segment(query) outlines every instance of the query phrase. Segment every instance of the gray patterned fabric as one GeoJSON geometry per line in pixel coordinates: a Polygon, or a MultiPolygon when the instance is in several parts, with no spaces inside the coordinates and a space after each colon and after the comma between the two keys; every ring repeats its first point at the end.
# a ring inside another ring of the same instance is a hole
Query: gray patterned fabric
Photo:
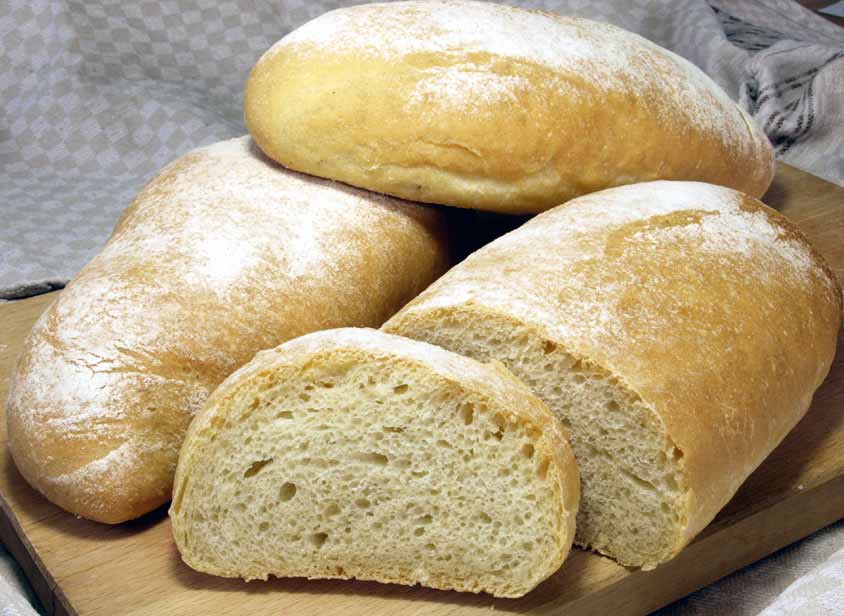
{"type": "MultiPolygon", "coordinates": [[[[176,0],[128,2],[117,0],[3,0],[0,4],[0,242],[0,298],[22,297],[60,286],[102,247],[120,211],[164,164],[192,148],[244,133],[241,115],[242,86],[249,69],[262,52],[288,31],[322,12],[350,2],[291,0],[176,0]]],[[[844,85],[842,79],[844,32],[787,0],[704,1],[612,0],[600,3],[581,0],[529,0],[520,4],[608,21],[640,33],[696,62],[764,124],[783,159],[837,182],[844,181],[844,85]]]]}
{"type": "Polygon", "coordinates": [[[0,616],[36,616],[39,612],[33,607],[38,604],[33,592],[29,589],[22,571],[6,550],[0,545],[0,616]]]}
{"type": "Polygon", "coordinates": [[[842,616],[844,603],[844,521],[840,521],[823,530],[717,582],[657,612],[657,616],[723,616],[727,615],[794,616],[842,616]]]}
{"type": "MultiPolygon", "coordinates": [[[[293,28],[327,10],[351,3],[334,0],[140,0],[0,0],[0,298],[17,298],[61,286],[101,248],[119,214],[138,190],[167,162],[193,148],[244,133],[241,115],[242,86],[251,66],[269,46],[293,28]]],[[[844,183],[844,31],[787,0],[510,0],[517,4],[606,21],[639,33],[693,61],[712,77],[763,124],[781,159],[836,182],[844,183]]],[[[665,614],[838,614],[844,602],[844,526],[838,524],[666,609],[665,614]]],[[[5,605],[22,605],[7,594],[14,585],[0,583],[0,615],[5,605]]]]}

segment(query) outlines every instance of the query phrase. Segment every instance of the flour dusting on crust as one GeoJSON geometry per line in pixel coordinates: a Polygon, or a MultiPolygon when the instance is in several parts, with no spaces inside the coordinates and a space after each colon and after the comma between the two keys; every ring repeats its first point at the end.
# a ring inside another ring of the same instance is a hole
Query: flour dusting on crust
{"type": "Polygon", "coordinates": [[[416,54],[439,54],[441,62],[418,69],[419,79],[413,91],[395,93],[406,98],[406,111],[425,114],[433,107],[471,109],[515,99],[520,94],[530,90],[530,82],[513,67],[513,62],[544,68],[552,73],[542,86],[566,92],[568,96],[588,96],[588,92],[569,83],[570,76],[587,76],[591,87],[606,91],[626,92],[639,97],[660,97],[652,104],[656,115],[682,115],[682,122],[708,132],[735,146],[747,141],[748,130],[752,130],[730,98],[705,73],[681,57],[637,35],[610,25],[580,18],[468,0],[363,4],[328,12],[307,23],[280,40],[261,59],[268,60],[282,52],[320,55],[372,55],[394,62],[407,61],[416,54]]]}
{"type": "MultiPolygon", "coordinates": [[[[611,189],[585,196],[546,212],[476,252],[435,283],[404,310],[411,313],[474,304],[509,314],[547,329],[550,336],[590,348],[625,349],[637,346],[637,335],[661,336],[681,315],[669,313],[665,290],[658,291],[657,306],[630,305],[625,302],[634,289],[638,291],[652,284],[663,285],[667,262],[661,255],[666,251],[684,250],[684,263],[676,262],[676,272],[693,271],[695,267],[718,271],[745,289],[754,284],[765,286],[790,281],[795,288],[811,288],[813,278],[819,280],[834,294],[834,283],[823,274],[807,243],[761,209],[744,207],[746,197],[734,190],[704,183],[659,181],[611,189]],[[648,325],[632,334],[628,327],[631,317],[648,325]]],[[[689,285],[698,284],[690,277],[689,285]]]]}
{"type": "MultiPolygon", "coordinates": [[[[157,465],[173,469],[187,423],[219,382],[258,351],[317,328],[348,325],[377,325],[404,302],[425,286],[445,263],[437,231],[441,214],[435,210],[284,170],[262,156],[247,136],[195,150],[167,166],[141,193],[125,213],[109,242],[66,288],[34,326],[10,389],[8,409],[18,440],[31,446],[15,455],[27,459],[33,449],[39,489],[58,489],[84,498],[104,489],[103,477],[126,477],[157,465]],[[411,263],[419,267],[418,276],[408,274],[411,263]]],[[[119,500],[122,488],[113,485],[111,493],[119,500]]],[[[161,479],[162,494],[169,486],[161,479]]]]}

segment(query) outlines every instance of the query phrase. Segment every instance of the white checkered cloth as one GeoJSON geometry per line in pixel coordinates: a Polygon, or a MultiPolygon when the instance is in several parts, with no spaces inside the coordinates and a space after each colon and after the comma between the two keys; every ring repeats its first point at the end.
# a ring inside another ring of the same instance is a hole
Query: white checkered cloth
{"type": "MultiPolygon", "coordinates": [[[[261,53],[288,31],[327,10],[356,2],[329,0],[0,0],[0,298],[21,297],[62,285],[100,250],[119,214],[135,194],[164,164],[190,149],[244,133],[241,114],[242,86],[249,70],[261,53]]],[[[510,0],[517,4],[602,20],[639,33],[695,62],[748,110],[765,129],[781,159],[838,183],[844,182],[844,30],[786,0],[510,0]]],[[[665,614],[844,614],[844,524],[839,523],[663,610],[665,614]]],[[[27,600],[16,592],[15,576],[0,567],[0,616],[27,615],[27,600]]]]}

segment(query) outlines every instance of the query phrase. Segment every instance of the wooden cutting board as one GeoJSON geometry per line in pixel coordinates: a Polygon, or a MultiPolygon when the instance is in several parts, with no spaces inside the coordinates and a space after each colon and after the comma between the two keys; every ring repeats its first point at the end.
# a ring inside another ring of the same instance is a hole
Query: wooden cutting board
{"type": "MultiPolygon", "coordinates": [[[[0,537],[20,563],[49,614],[247,614],[398,615],[422,614],[460,616],[491,613],[580,614],[641,614],[659,608],[844,516],[844,356],[839,340],[839,352],[828,379],[818,392],[807,416],[744,485],[737,495],[697,540],[672,561],[650,572],[628,570],[596,554],[575,550],[560,571],[527,596],[517,600],[497,600],[490,597],[363,582],[288,580],[246,583],[197,574],[182,563],[171,541],[169,521],[163,508],[131,523],[110,527],[75,518],[42,499],[18,474],[6,449],[5,418],[0,416],[0,491],[1,495],[0,537]]],[[[765,201],[793,219],[815,243],[840,278],[844,280],[844,189],[782,164],[765,201]]],[[[56,294],[0,305],[0,401],[5,402],[7,375],[32,323],[56,294]]]]}

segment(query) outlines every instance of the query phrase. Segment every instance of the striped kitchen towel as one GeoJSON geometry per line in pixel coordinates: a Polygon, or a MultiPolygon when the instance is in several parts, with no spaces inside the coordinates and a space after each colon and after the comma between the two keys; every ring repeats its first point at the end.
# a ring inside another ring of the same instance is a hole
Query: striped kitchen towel
{"type": "Polygon", "coordinates": [[[731,63],[720,67],[714,77],[730,87],[744,106],[764,129],[775,148],[778,158],[839,184],[844,184],[844,29],[786,0],[727,0],[710,2],[730,44],[736,47],[731,63]]]}

